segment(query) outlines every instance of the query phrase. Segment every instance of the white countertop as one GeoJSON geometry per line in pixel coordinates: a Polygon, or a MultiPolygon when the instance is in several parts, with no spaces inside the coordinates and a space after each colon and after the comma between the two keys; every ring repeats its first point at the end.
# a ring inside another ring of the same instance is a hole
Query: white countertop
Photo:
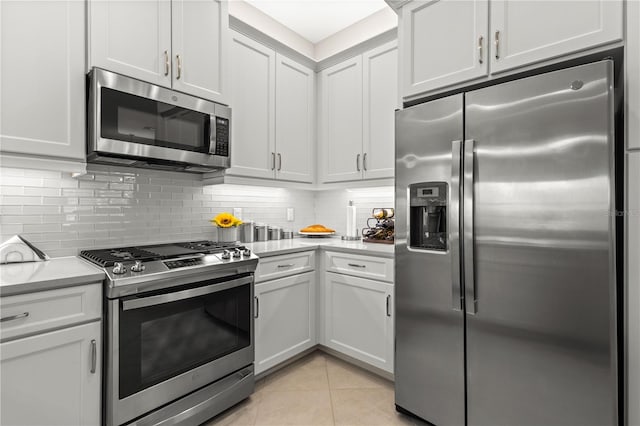
{"type": "Polygon", "coordinates": [[[75,256],[55,258],[41,262],[13,263],[0,265],[0,296],[5,296],[79,285],[103,281],[105,276],[102,270],[75,256]]]}
{"type": "Polygon", "coordinates": [[[394,254],[394,244],[364,243],[360,240],[354,241],[344,241],[337,237],[329,238],[300,238],[276,240],[272,240],[261,242],[248,243],[244,244],[260,257],[265,257],[316,249],[321,248],[328,250],[347,252],[351,252],[364,255],[371,255],[383,257],[393,258],[394,254]]]}

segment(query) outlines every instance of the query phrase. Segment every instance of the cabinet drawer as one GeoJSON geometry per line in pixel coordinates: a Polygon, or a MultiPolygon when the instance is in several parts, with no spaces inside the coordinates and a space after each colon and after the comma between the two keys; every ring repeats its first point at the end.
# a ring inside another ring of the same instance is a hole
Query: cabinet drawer
{"type": "Polygon", "coordinates": [[[0,340],[6,340],[25,335],[101,318],[102,298],[102,283],[71,287],[5,297],[0,299],[0,317],[2,321],[0,325],[0,340]]]}
{"type": "Polygon", "coordinates": [[[314,270],[315,266],[315,251],[304,252],[277,256],[262,258],[260,260],[255,275],[255,282],[260,282],[273,279],[314,270]]]}
{"type": "Polygon", "coordinates": [[[393,283],[394,278],[393,259],[334,252],[326,252],[326,270],[332,272],[368,278],[393,283]]]}

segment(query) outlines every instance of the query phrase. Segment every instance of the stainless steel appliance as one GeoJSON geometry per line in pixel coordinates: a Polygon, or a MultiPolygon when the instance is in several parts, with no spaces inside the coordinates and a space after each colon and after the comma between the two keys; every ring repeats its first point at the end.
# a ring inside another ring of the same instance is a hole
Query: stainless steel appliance
{"type": "Polygon", "coordinates": [[[555,425],[618,425],[618,395],[616,270],[615,180],[614,167],[614,94],[613,61],[603,60],[448,96],[396,112],[396,315],[395,400],[397,408],[414,414],[435,425],[555,425]]]}
{"type": "Polygon", "coordinates": [[[136,425],[165,424],[198,425],[250,395],[254,388],[254,327],[253,323],[254,275],[258,259],[248,248],[205,241],[82,251],[80,256],[103,267],[107,277],[105,285],[106,302],[105,351],[105,422],[108,426],[127,424],[135,420],[136,425]]]}
{"type": "Polygon", "coordinates": [[[230,129],[231,109],[219,104],[94,67],[89,74],[87,158],[89,162],[192,172],[206,172],[230,167],[230,129]]]}

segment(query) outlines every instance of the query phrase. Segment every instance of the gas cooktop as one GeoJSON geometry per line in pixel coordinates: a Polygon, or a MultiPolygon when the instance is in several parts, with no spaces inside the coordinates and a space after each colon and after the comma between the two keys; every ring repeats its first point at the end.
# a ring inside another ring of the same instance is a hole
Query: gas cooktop
{"type": "Polygon", "coordinates": [[[134,294],[157,286],[153,283],[165,282],[169,279],[180,281],[187,276],[202,275],[201,280],[236,274],[251,273],[255,271],[258,259],[247,247],[234,243],[221,243],[203,240],[199,241],[112,248],[82,251],[79,256],[104,269],[107,276],[106,283],[109,288],[108,297],[117,297],[127,294],[134,294]],[[119,287],[130,287],[126,290],[119,287]]]}

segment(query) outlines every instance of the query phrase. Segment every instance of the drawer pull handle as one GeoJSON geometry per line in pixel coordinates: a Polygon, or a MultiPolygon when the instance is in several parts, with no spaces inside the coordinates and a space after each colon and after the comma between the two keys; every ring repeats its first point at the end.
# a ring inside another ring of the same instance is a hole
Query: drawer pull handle
{"type": "Polygon", "coordinates": [[[29,316],[29,312],[25,312],[23,313],[14,315],[6,317],[0,318],[0,322],[12,321],[13,320],[21,318],[25,318],[29,316]]]}
{"type": "Polygon", "coordinates": [[[391,316],[390,309],[390,303],[391,295],[387,295],[386,300],[386,313],[387,317],[389,317],[391,316]]]}
{"type": "Polygon", "coordinates": [[[296,265],[292,264],[281,264],[276,267],[281,268],[286,268],[293,267],[296,265]]]}
{"type": "Polygon", "coordinates": [[[255,304],[256,309],[255,310],[254,318],[258,318],[259,316],[259,298],[256,296],[254,296],[255,304]]]}
{"type": "Polygon", "coordinates": [[[91,368],[90,372],[93,374],[97,373],[96,372],[97,360],[97,344],[95,339],[94,339],[92,340],[91,341],[91,368]]]}
{"type": "Polygon", "coordinates": [[[348,263],[348,266],[359,268],[366,268],[366,265],[357,264],[353,263],[348,263]]]}

